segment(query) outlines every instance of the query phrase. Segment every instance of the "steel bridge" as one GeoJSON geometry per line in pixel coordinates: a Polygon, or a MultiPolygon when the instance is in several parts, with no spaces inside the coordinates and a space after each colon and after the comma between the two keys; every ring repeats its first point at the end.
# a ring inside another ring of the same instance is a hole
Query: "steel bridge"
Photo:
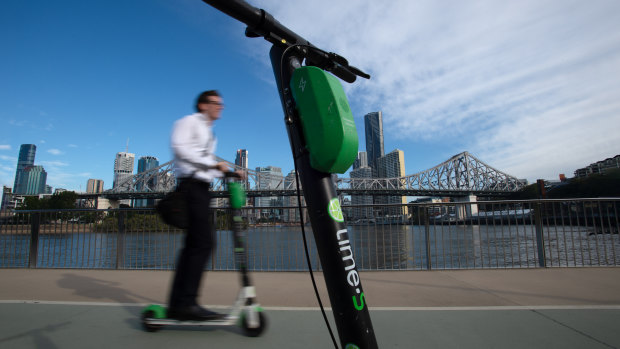
{"type": "MultiPolygon", "coordinates": [[[[525,182],[492,167],[467,152],[462,152],[432,168],[415,174],[396,178],[334,178],[338,195],[369,195],[408,196],[433,196],[454,197],[470,195],[500,197],[519,190],[524,186],[525,182]]],[[[176,180],[173,170],[173,162],[169,162],[145,172],[134,175],[123,182],[116,188],[97,194],[82,194],[82,198],[88,199],[103,197],[111,200],[146,199],[160,198],[175,188],[176,180]]],[[[219,157],[218,160],[227,162],[231,168],[240,169],[248,173],[245,185],[249,197],[267,197],[296,195],[295,181],[286,182],[284,178],[277,182],[267,182],[263,174],[253,170],[241,168],[219,157]]],[[[214,193],[217,198],[225,196],[223,179],[218,179],[214,184],[214,193]]]]}

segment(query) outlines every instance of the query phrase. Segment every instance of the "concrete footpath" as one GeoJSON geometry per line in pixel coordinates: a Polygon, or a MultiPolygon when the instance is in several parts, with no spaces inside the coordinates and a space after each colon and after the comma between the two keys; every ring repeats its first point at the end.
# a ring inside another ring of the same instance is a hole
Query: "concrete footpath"
{"type": "MultiPolygon", "coordinates": [[[[563,268],[547,269],[361,272],[361,279],[380,348],[620,348],[620,268],[563,268]]],[[[265,308],[269,323],[266,332],[259,338],[244,337],[238,328],[211,328],[183,327],[165,328],[156,333],[143,332],[139,318],[141,307],[150,303],[165,304],[172,273],[167,271],[47,269],[0,269],[0,348],[75,348],[142,347],[155,348],[204,346],[214,348],[236,348],[249,345],[255,348],[293,347],[298,348],[333,348],[313,291],[308,273],[288,272],[266,272],[252,273],[260,304],[265,308]]],[[[208,272],[201,293],[201,303],[221,311],[234,302],[239,286],[238,274],[231,272],[208,272]]],[[[321,272],[315,274],[323,304],[330,305],[321,272]]]]}

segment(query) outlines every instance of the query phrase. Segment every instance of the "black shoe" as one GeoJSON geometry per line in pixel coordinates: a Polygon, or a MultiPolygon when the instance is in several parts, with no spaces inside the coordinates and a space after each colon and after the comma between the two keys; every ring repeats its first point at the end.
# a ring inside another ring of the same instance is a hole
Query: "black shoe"
{"type": "Polygon", "coordinates": [[[185,321],[187,320],[196,321],[200,321],[215,320],[220,319],[224,317],[224,315],[219,313],[214,312],[197,305],[182,307],[172,307],[168,309],[167,316],[168,318],[173,319],[185,321]]]}

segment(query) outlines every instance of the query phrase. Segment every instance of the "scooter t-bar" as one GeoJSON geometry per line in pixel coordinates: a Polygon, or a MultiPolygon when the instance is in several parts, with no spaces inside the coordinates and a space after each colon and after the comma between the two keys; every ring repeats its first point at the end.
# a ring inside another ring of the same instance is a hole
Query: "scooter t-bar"
{"type": "Polygon", "coordinates": [[[256,8],[241,0],[202,0],[212,6],[247,25],[246,37],[262,37],[273,44],[270,56],[285,116],[285,120],[296,169],[300,178],[316,245],[342,349],[378,348],[361,281],[353,255],[351,244],[331,173],[344,173],[350,166],[357,155],[358,145],[357,133],[351,112],[342,87],[336,78],[323,71],[327,71],[347,82],[354,82],[357,76],[369,78],[367,74],[349,65],[346,59],[336,54],[319,49],[280,23],[264,10],[256,8]]]}
{"type": "Polygon", "coordinates": [[[246,32],[246,36],[251,37],[263,37],[268,41],[275,45],[301,45],[309,49],[305,54],[310,61],[308,65],[317,66],[330,72],[345,81],[351,83],[356,80],[356,76],[360,76],[368,79],[369,75],[354,67],[349,65],[345,58],[333,53],[328,53],[321,50],[317,51],[312,50],[315,46],[305,39],[289,29],[276,20],[273,16],[266,11],[252,6],[242,0],[202,0],[224,13],[248,25],[246,32]]]}

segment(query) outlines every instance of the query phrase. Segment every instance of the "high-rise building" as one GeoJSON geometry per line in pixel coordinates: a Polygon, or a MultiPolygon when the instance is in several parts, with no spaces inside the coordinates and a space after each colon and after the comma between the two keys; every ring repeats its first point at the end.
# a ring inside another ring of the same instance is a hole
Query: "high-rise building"
{"type": "Polygon", "coordinates": [[[13,209],[16,207],[10,207],[10,205],[12,198],[12,191],[11,187],[3,186],[3,192],[2,199],[0,207],[0,211],[4,211],[9,209],[13,209]]]}
{"type": "MultiPolygon", "coordinates": [[[[131,153],[123,152],[118,152],[116,156],[114,164],[114,171],[113,188],[118,188],[122,184],[129,178],[133,176],[133,170],[134,166],[135,154],[131,153]]],[[[126,190],[131,190],[130,184],[127,184],[126,190]]]]}
{"type": "MultiPolygon", "coordinates": [[[[159,166],[159,162],[157,158],[152,156],[142,156],[138,161],[138,174],[143,173],[158,167],[159,166]]],[[[158,178],[156,173],[152,176],[146,181],[146,187],[143,187],[144,183],[138,183],[136,189],[138,191],[145,191],[156,190],[158,178]]],[[[154,199],[135,199],[133,207],[150,207],[154,206],[154,199]]]]}
{"type": "Polygon", "coordinates": [[[368,164],[367,152],[363,151],[365,152],[358,152],[358,154],[356,160],[355,160],[353,165],[353,169],[357,169],[363,167],[369,167],[368,164]]]}
{"type": "MultiPolygon", "coordinates": [[[[378,159],[377,164],[379,178],[399,178],[405,176],[405,169],[404,152],[397,149],[378,159]]],[[[407,200],[406,196],[386,196],[388,197],[383,197],[386,204],[406,204],[407,200]]],[[[407,214],[408,211],[406,206],[401,207],[396,207],[390,208],[383,213],[390,215],[400,215],[407,214]]],[[[406,185],[404,180],[398,185],[405,189],[406,185]]]]}
{"type": "Polygon", "coordinates": [[[391,152],[380,158],[378,162],[378,173],[381,178],[394,178],[401,177],[405,176],[405,172],[404,153],[402,150],[396,149],[391,152]]]}
{"type": "MultiPolygon", "coordinates": [[[[282,216],[283,221],[292,223],[296,222],[300,222],[299,205],[298,199],[297,195],[291,195],[283,198],[283,206],[295,207],[293,208],[284,210],[282,216]]],[[[284,188],[288,190],[297,190],[296,173],[293,169],[284,179],[284,188]]],[[[304,221],[309,223],[309,218],[307,208],[303,208],[304,216],[304,221]]],[[[305,199],[303,195],[301,197],[301,205],[305,207],[305,199]]],[[[299,190],[302,191],[301,183],[299,183],[299,190]]]]}
{"type": "MultiPolygon", "coordinates": [[[[368,219],[373,218],[373,207],[371,206],[373,203],[373,197],[370,195],[351,195],[351,205],[354,206],[352,210],[352,215],[354,220],[361,219],[368,219]],[[369,205],[367,206],[357,206],[359,205],[369,205]]],[[[350,171],[350,178],[356,178],[361,179],[365,178],[372,179],[372,169],[367,166],[363,166],[354,169],[350,171]]],[[[370,187],[368,188],[362,188],[365,189],[371,189],[370,187]]]]}
{"type": "Polygon", "coordinates": [[[248,151],[245,149],[238,149],[236,153],[235,164],[236,165],[243,168],[248,168],[248,151]]]}
{"type": "Polygon", "coordinates": [[[13,195],[12,188],[3,185],[3,191],[2,202],[0,210],[3,211],[9,211],[14,210],[22,205],[26,198],[22,195],[13,195]]]}
{"type": "MultiPolygon", "coordinates": [[[[235,165],[236,165],[242,168],[247,169],[249,168],[248,155],[248,151],[245,149],[238,149],[236,153],[235,161],[235,165]]],[[[249,178],[246,178],[243,182],[243,186],[245,190],[249,189],[249,178]]]]}
{"type": "Polygon", "coordinates": [[[89,194],[93,194],[102,193],[104,189],[104,181],[99,179],[89,179],[87,183],[87,191],[85,191],[89,194]]]}
{"type": "MultiPolygon", "coordinates": [[[[280,190],[284,188],[283,178],[284,179],[281,168],[272,166],[265,167],[256,167],[257,179],[257,189],[260,190],[278,189],[280,190]]],[[[282,206],[282,197],[257,197],[255,203],[255,207],[265,207],[282,206]]],[[[280,211],[269,210],[271,211],[263,211],[263,214],[274,215],[278,215],[280,211]]]]}
{"type": "Polygon", "coordinates": [[[27,195],[35,195],[42,194],[46,193],[46,184],[47,174],[42,166],[32,165],[34,166],[29,166],[24,169],[21,175],[21,181],[20,186],[25,191],[19,194],[27,195]]]}
{"type": "Polygon", "coordinates": [[[150,156],[144,156],[139,158],[138,165],[138,173],[142,173],[157,167],[159,166],[159,161],[156,157],[150,156]]]}
{"type": "Polygon", "coordinates": [[[374,112],[366,114],[364,118],[366,147],[368,166],[373,169],[373,175],[377,177],[377,167],[376,162],[380,157],[384,156],[384,139],[382,117],[382,111],[374,112]]]}
{"type": "Polygon", "coordinates": [[[13,189],[13,194],[26,194],[26,187],[27,183],[25,182],[23,177],[23,173],[26,167],[33,166],[35,158],[36,152],[36,146],[33,144],[21,144],[20,149],[15,178],[13,189]]]}
{"type": "Polygon", "coordinates": [[[611,169],[620,168],[620,155],[617,155],[612,158],[609,158],[593,163],[586,167],[579,169],[575,170],[574,173],[575,177],[580,178],[586,177],[592,174],[602,174],[611,169]]]}

